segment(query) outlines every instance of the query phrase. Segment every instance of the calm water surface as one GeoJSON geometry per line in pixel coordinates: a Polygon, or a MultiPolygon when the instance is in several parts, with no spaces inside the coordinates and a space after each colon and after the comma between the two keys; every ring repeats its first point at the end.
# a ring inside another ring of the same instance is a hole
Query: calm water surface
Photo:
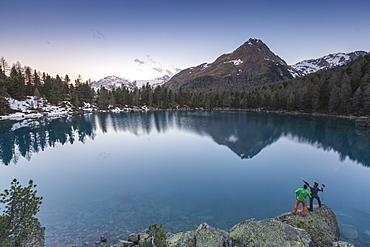
{"type": "Polygon", "coordinates": [[[147,228],[150,224],[163,222],[165,231],[177,232],[196,229],[199,224],[206,222],[215,227],[227,230],[237,223],[250,218],[263,219],[273,217],[292,210],[295,202],[294,190],[302,186],[302,176],[311,183],[315,181],[327,185],[321,199],[336,213],[341,229],[341,240],[350,242],[358,246],[369,246],[370,242],[370,135],[369,130],[356,129],[352,120],[304,116],[298,116],[226,111],[211,112],[162,112],[86,115],[63,119],[15,122],[0,121],[0,189],[8,188],[13,177],[25,184],[32,178],[38,186],[38,192],[44,199],[38,218],[46,229],[46,246],[83,246],[86,241],[92,247],[102,234],[108,238],[108,244],[116,243],[120,239],[126,239],[129,233],[147,228]]]}

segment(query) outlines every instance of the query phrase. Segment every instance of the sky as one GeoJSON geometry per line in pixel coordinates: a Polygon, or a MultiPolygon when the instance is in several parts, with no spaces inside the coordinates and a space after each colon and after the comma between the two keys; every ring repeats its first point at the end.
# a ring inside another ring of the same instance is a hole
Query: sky
{"type": "Polygon", "coordinates": [[[210,63],[222,54],[232,52],[250,38],[261,39],[275,53],[291,65],[306,59],[317,58],[331,53],[361,50],[370,51],[370,0],[279,0],[224,0],[106,0],[2,0],[0,10],[0,53],[10,66],[18,61],[23,66],[27,66],[55,77],[68,75],[73,81],[80,75],[85,80],[97,80],[113,75],[132,80],[150,80],[162,75],[166,70],[185,69],[205,62],[210,63]]]}

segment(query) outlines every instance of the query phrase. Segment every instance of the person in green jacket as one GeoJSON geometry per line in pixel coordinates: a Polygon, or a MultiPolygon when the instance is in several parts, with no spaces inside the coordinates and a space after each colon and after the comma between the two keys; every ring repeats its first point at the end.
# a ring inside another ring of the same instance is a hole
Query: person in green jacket
{"type": "Polygon", "coordinates": [[[306,204],[306,197],[309,196],[310,198],[312,197],[310,193],[307,189],[308,188],[306,184],[301,188],[297,189],[295,192],[297,195],[296,202],[294,208],[295,209],[291,212],[294,214],[296,214],[299,204],[302,203],[302,216],[305,216],[306,204]]]}

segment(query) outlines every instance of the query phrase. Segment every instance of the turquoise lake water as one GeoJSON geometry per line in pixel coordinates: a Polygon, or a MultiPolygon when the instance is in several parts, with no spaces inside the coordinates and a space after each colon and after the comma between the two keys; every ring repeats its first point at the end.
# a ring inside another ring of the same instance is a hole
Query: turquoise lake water
{"type": "Polygon", "coordinates": [[[326,184],[324,193],[320,193],[321,198],[335,213],[341,229],[341,240],[350,242],[358,246],[370,246],[370,159],[370,130],[354,128],[354,120],[307,116],[296,116],[238,111],[183,111],[165,112],[91,114],[51,120],[16,121],[0,121],[0,191],[8,187],[13,178],[17,178],[25,186],[30,178],[38,185],[38,195],[45,197],[38,216],[46,231],[46,242],[48,247],[67,246],[92,246],[102,235],[108,238],[107,244],[114,244],[120,239],[126,239],[129,233],[147,228],[149,224],[162,223],[164,230],[174,232],[195,230],[203,221],[214,227],[227,230],[237,223],[252,218],[259,220],[273,217],[292,210],[295,202],[295,190],[303,185],[301,177],[312,183],[326,184]]]}

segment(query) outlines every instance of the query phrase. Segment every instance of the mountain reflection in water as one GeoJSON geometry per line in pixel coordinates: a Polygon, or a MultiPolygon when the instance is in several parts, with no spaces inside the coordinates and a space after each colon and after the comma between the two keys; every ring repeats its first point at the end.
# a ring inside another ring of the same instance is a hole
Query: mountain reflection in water
{"type": "Polygon", "coordinates": [[[26,120],[22,122],[8,121],[0,121],[0,159],[4,165],[17,162],[21,156],[30,161],[33,153],[38,153],[48,147],[53,147],[57,144],[73,143],[77,141],[84,143],[87,138],[94,139],[98,127],[103,132],[107,132],[110,126],[116,131],[128,131],[136,135],[143,133],[149,134],[154,131],[164,133],[175,126],[179,129],[192,132],[202,136],[210,136],[217,144],[226,146],[242,159],[252,158],[267,146],[271,145],[281,137],[286,136],[302,143],[307,143],[323,150],[335,150],[339,155],[341,160],[348,158],[367,167],[370,167],[370,134],[369,130],[356,129],[352,120],[325,117],[305,116],[298,116],[237,111],[161,111],[159,112],[137,113],[112,113],[79,115],[70,118],[26,120]]]}

